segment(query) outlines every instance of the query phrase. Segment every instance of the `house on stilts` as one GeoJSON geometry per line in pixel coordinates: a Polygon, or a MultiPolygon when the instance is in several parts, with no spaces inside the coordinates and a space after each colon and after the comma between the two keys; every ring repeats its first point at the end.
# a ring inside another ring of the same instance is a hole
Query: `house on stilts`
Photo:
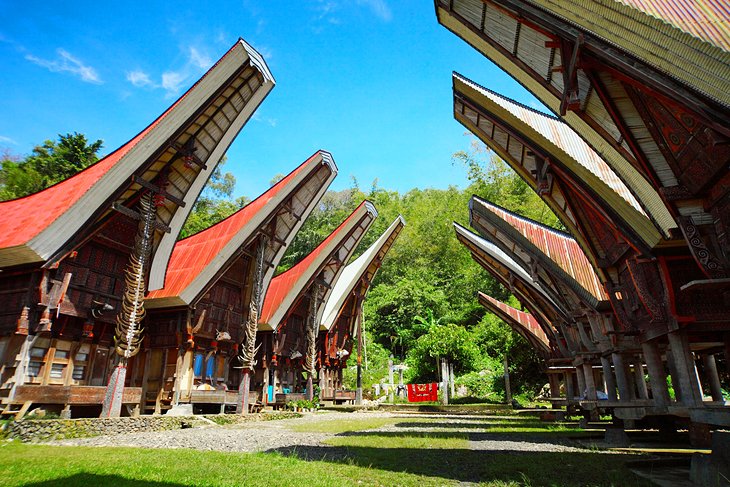
{"type": "Polygon", "coordinates": [[[130,385],[144,374],[144,364],[136,353],[144,346],[139,320],[144,314],[142,299],[146,291],[164,287],[167,265],[180,230],[197,197],[228,147],[274,86],[274,80],[263,58],[243,40],[239,40],[210,70],[158,118],[126,144],[79,173],[36,194],[0,203],[3,218],[0,227],[0,399],[5,414],[26,411],[33,405],[62,410],[64,416],[97,415],[103,402],[105,416],[116,416],[140,404],[142,389],[130,385]],[[112,373],[115,387],[107,388],[112,373]]]}

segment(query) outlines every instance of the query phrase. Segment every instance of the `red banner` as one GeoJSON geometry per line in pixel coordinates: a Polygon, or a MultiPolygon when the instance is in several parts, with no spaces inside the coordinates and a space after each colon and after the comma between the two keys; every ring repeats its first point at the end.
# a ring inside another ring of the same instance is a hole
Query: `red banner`
{"type": "Polygon", "coordinates": [[[407,387],[408,401],[411,402],[438,401],[438,387],[437,383],[430,383],[426,384],[408,384],[407,387]]]}

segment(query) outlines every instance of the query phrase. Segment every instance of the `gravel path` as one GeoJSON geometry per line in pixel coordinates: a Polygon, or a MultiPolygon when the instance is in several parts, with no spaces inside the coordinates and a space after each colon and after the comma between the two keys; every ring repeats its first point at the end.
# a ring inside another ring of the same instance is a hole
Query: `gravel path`
{"type": "Polygon", "coordinates": [[[270,421],[258,421],[226,426],[210,425],[188,429],[75,439],[54,441],[50,444],[73,446],[122,446],[156,448],[186,448],[207,451],[228,451],[249,452],[274,450],[286,453],[294,451],[306,457],[308,451],[315,450],[322,454],[322,447],[328,448],[328,456],[339,456],[344,453],[343,449],[324,445],[323,441],[336,435],[331,433],[298,432],[291,430],[293,426],[310,422],[349,420],[357,417],[406,419],[370,431],[410,433],[468,433],[470,449],[480,451],[543,452],[550,451],[559,452],[582,451],[567,440],[552,438],[548,441],[538,435],[522,434],[490,433],[488,423],[492,418],[481,416],[414,414],[399,414],[384,412],[361,412],[351,413],[328,412],[307,415],[301,418],[270,421]]]}

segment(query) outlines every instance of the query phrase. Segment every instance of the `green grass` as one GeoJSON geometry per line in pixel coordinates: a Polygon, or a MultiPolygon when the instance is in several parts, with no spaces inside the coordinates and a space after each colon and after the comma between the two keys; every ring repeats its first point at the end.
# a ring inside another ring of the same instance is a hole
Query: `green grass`
{"type": "Polygon", "coordinates": [[[353,415],[344,420],[325,419],[286,426],[297,431],[326,432],[336,435],[320,446],[296,448],[258,454],[120,448],[66,447],[21,444],[16,442],[0,442],[0,468],[4,485],[95,485],[173,487],[185,485],[307,486],[390,485],[408,486],[457,485],[462,482],[474,482],[488,487],[545,486],[633,486],[646,484],[625,467],[625,462],[637,455],[607,454],[589,450],[565,453],[556,452],[474,451],[469,448],[469,439],[536,440],[565,437],[577,433],[570,424],[547,424],[527,418],[467,418],[459,425],[430,418],[370,418],[366,416],[353,415]],[[386,431],[377,431],[381,426],[392,426],[386,431]]]}
{"type": "Polygon", "coordinates": [[[409,419],[391,418],[375,417],[377,418],[367,417],[353,417],[355,418],[344,420],[331,420],[325,419],[292,425],[288,427],[295,432],[302,432],[325,433],[336,434],[355,431],[360,431],[379,428],[388,425],[402,422],[412,421],[409,419]]]}

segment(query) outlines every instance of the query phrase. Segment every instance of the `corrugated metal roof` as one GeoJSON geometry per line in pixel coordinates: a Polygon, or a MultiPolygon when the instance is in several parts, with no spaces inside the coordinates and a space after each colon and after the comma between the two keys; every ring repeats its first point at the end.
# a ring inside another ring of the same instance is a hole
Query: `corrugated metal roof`
{"type": "Polygon", "coordinates": [[[521,327],[549,350],[550,346],[548,338],[536,319],[530,314],[516,309],[479,291],[480,303],[489,309],[497,309],[501,311],[501,315],[505,317],[510,317],[511,325],[521,327]]]}
{"type": "MultiPolygon", "coordinates": [[[[0,214],[4,215],[0,223],[0,248],[5,248],[23,245],[46,228],[62,214],[68,210],[95,184],[99,181],[133,148],[157,125],[224,59],[239,45],[240,40],[188,90],[160,116],[131,140],[110,154],[71,177],[39,192],[20,198],[0,203],[0,214]]],[[[110,187],[109,192],[115,191],[117,187],[110,187]]],[[[140,165],[146,161],[138,161],[140,165]]]]}
{"type": "Polygon", "coordinates": [[[621,196],[628,204],[645,216],[645,212],[629,189],[606,163],[573,129],[556,117],[543,113],[514,101],[492,91],[454,72],[454,77],[468,85],[510,113],[518,120],[532,128],[565,154],[600,179],[615,192],[621,196]]]}
{"type": "Polygon", "coordinates": [[[315,271],[311,268],[320,255],[338,240],[346,236],[345,229],[349,228],[351,223],[363,216],[365,211],[377,214],[371,203],[364,200],[353,213],[344,221],[318,246],[298,263],[287,271],[273,278],[266,294],[259,319],[259,323],[269,323],[271,319],[287,296],[292,292],[299,293],[302,289],[293,289],[304,273],[315,271]]]}
{"type": "MultiPolygon", "coordinates": [[[[533,301],[542,303],[546,306],[550,306],[556,313],[551,313],[546,310],[539,311],[546,316],[558,314],[564,316],[564,311],[550,296],[541,284],[537,282],[527,273],[523,267],[495,244],[476,234],[457,223],[453,223],[458,239],[473,252],[473,258],[490,273],[496,273],[489,266],[493,265],[502,269],[518,280],[524,283],[528,288],[533,301]],[[497,264],[490,263],[487,267],[486,262],[496,262],[497,264]]],[[[494,277],[500,278],[498,270],[494,277]]],[[[504,286],[509,287],[509,283],[503,282],[504,286]]]]}
{"type": "Polygon", "coordinates": [[[403,217],[399,215],[379,238],[361,255],[351,263],[346,266],[326,302],[323,315],[322,324],[325,328],[329,329],[338,317],[347,297],[372,265],[376,265],[375,271],[379,268],[385,255],[389,251],[398,235],[405,224],[403,217]]]}
{"type": "Polygon", "coordinates": [[[515,214],[486,201],[474,198],[473,200],[506,222],[539,250],[599,301],[607,301],[608,297],[601,283],[587,258],[575,240],[568,235],[529,219],[515,214]]]}
{"type": "Polygon", "coordinates": [[[615,0],[632,7],[669,24],[687,33],[725,50],[730,52],[730,4],[725,0],[615,0]]]}
{"type": "Polygon", "coordinates": [[[257,232],[260,228],[245,228],[251,219],[258,213],[263,211],[268,214],[277,209],[269,204],[273,198],[283,192],[290,192],[296,189],[291,183],[300,173],[318,167],[321,153],[317,152],[288,175],[253,201],[237,212],[216,224],[198,233],[177,242],[170,259],[164,288],[151,292],[146,299],[155,299],[175,296],[179,296],[239,232],[244,230],[249,234],[241,240],[246,241],[257,232]]]}

